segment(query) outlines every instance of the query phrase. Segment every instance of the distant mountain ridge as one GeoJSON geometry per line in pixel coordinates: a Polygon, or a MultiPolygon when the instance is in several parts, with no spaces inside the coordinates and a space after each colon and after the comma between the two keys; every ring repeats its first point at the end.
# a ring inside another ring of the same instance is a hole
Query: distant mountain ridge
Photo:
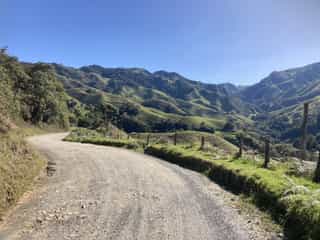
{"type": "MultiPolygon", "coordinates": [[[[265,78],[256,84],[245,87],[238,87],[230,83],[218,84],[210,84],[188,79],[177,73],[160,70],[153,73],[141,68],[107,68],[97,65],[91,65],[78,68],[72,68],[61,65],[53,64],[59,76],[70,80],[69,84],[76,85],[80,83],[92,87],[111,93],[127,96],[125,92],[130,88],[136,92],[138,96],[142,97],[138,90],[140,88],[147,90],[161,91],[170,98],[176,99],[173,103],[171,99],[165,99],[177,106],[176,107],[181,108],[179,101],[187,101],[198,104],[207,108],[211,109],[211,113],[234,112],[245,114],[252,112],[252,108],[257,109],[263,112],[268,112],[295,105],[304,101],[308,101],[320,95],[320,63],[315,63],[302,67],[294,68],[282,71],[275,71],[265,78]]],[[[186,108],[183,112],[189,114],[186,108]]],[[[211,115],[205,113],[202,115],[211,115]]]]}
{"type": "Polygon", "coordinates": [[[235,94],[238,90],[237,87],[231,84],[207,84],[190,80],[174,72],[159,71],[152,73],[144,69],[138,68],[106,68],[96,65],[85,66],[77,69],[63,66],[64,65],[53,64],[54,69],[67,88],[94,88],[110,94],[115,94],[134,99],[141,104],[150,106],[150,99],[155,103],[162,100],[173,106],[173,108],[161,109],[162,111],[171,113],[174,107],[181,110],[172,113],[179,114],[209,116],[219,113],[235,111],[236,112],[246,112],[245,106],[235,94]],[[200,110],[196,112],[191,111],[194,107],[198,107],[200,110]]]}
{"type": "Polygon", "coordinates": [[[295,68],[283,71],[277,71],[273,72],[267,77],[260,81],[260,82],[245,89],[241,92],[242,100],[254,104],[264,111],[271,111],[278,110],[285,107],[289,107],[302,102],[311,100],[320,95],[320,63],[314,63],[303,67],[295,68]]]}

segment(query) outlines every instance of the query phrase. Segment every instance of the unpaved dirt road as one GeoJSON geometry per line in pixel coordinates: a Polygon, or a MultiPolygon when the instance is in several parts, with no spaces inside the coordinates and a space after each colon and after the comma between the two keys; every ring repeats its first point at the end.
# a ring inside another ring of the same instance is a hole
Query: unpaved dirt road
{"type": "Polygon", "coordinates": [[[45,178],[44,183],[33,193],[26,197],[10,214],[0,230],[0,239],[46,240],[81,239],[86,240],[97,239],[150,240],[154,239],[193,240],[201,239],[228,240],[269,239],[262,233],[258,233],[247,224],[247,220],[240,216],[235,209],[226,204],[223,190],[200,174],[180,168],[152,157],[122,149],[61,141],[65,134],[51,134],[29,138],[29,141],[41,152],[47,156],[50,162],[54,162],[56,170],[52,176],[45,178]]]}

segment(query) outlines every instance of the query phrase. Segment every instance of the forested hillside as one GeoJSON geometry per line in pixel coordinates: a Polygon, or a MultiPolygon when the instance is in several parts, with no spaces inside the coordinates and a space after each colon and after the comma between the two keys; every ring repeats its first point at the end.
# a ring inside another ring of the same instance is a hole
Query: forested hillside
{"type": "Polygon", "coordinates": [[[78,69],[55,64],[52,64],[58,77],[63,83],[67,92],[73,97],[84,104],[94,106],[108,105],[108,109],[113,112],[114,117],[118,120],[112,119],[120,127],[130,132],[135,131],[139,132],[144,131],[171,131],[176,129],[213,131],[217,129],[221,130],[229,120],[237,124],[241,123],[239,114],[244,113],[248,114],[254,111],[254,107],[241,101],[235,94],[239,90],[231,84],[206,84],[199,82],[189,80],[178,74],[162,71],[151,73],[146,70],[137,68],[105,68],[95,65],[83,67],[78,69]]]}
{"type": "Polygon", "coordinates": [[[68,96],[67,96],[61,83],[56,78],[54,73],[49,65],[40,63],[34,64],[22,64],[17,59],[6,54],[3,49],[0,55],[0,108],[2,127],[4,131],[14,125],[14,121],[18,121],[22,120],[34,124],[42,124],[55,125],[62,128],[67,128],[69,124],[67,102],[68,96]]]}
{"type": "Polygon", "coordinates": [[[243,90],[241,93],[243,100],[255,104],[259,113],[253,117],[258,128],[264,132],[269,134],[280,141],[284,141],[292,143],[299,148],[300,142],[303,107],[304,102],[310,102],[310,109],[308,125],[308,148],[313,150],[317,149],[320,138],[319,131],[320,133],[320,63],[315,63],[303,67],[291,69],[283,71],[274,72],[260,82],[243,90]]]}

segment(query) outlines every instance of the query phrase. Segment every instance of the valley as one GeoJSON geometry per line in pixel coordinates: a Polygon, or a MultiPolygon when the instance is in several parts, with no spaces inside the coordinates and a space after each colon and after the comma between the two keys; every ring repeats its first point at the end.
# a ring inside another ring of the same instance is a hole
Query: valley
{"type": "MultiPolygon", "coordinates": [[[[45,178],[49,183],[52,176],[55,180],[48,188],[59,182],[54,191],[65,191],[60,197],[66,199],[47,206],[51,193],[45,192],[46,199],[41,210],[36,208],[36,213],[52,206],[52,211],[63,209],[61,201],[70,202],[66,208],[75,209],[79,207],[70,203],[79,200],[78,194],[67,198],[67,190],[61,185],[63,181],[77,181],[76,172],[72,177],[66,174],[75,164],[83,175],[80,180],[86,183],[82,186],[74,186],[74,192],[92,191],[104,198],[113,192],[103,192],[89,187],[89,175],[101,168],[106,171],[101,173],[101,179],[92,179],[94,186],[111,181],[104,177],[107,172],[120,172],[116,166],[106,168],[102,161],[119,162],[133,158],[133,162],[122,162],[141,174],[146,170],[150,157],[140,154],[144,152],[170,162],[203,174],[216,183],[237,194],[243,194],[245,199],[251,199],[254,204],[270,212],[270,217],[284,229],[273,230],[278,238],[284,235],[290,239],[317,239],[318,205],[312,205],[318,199],[320,165],[310,161],[318,160],[317,154],[320,128],[319,119],[320,112],[318,86],[320,82],[319,64],[313,64],[303,67],[274,73],[253,86],[239,87],[230,84],[211,84],[190,80],[177,73],[162,71],[152,72],[139,68],[107,68],[96,65],[75,68],[53,63],[30,63],[22,62],[2,51],[0,61],[1,88],[6,90],[0,93],[1,153],[5,160],[0,165],[0,185],[5,191],[0,192],[1,199],[0,212],[2,216],[17,203],[23,194],[32,188],[35,177],[41,172],[54,168],[45,178]],[[306,161],[301,161],[301,129],[305,102],[310,110],[307,120],[306,161]],[[25,138],[32,135],[49,132],[70,131],[68,136],[61,141],[60,135],[46,135],[34,138],[36,142],[35,150],[25,138]],[[120,150],[110,147],[127,148],[140,153],[128,152],[125,158],[121,154],[109,160],[108,156],[120,150]],[[271,143],[271,163],[264,164],[266,137],[271,143]],[[78,150],[88,157],[90,164],[80,155],[74,156],[78,150]],[[96,156],[93,151],[100,149],[102,155],[96,156]],[[87,166],[92,173],[82,173],[87,166]],[[46,163],[47,158],[39,153],[49,156],[50,164],[46,163]],[[304,209],[298,209],[299,204],[303,205],[304,209]],[[143,164],[135,166],[141,160],[143,164]],[[26,171],[32,165],[32,171],[26,171]],[[100,147],[87,144],[103,145],[100,147]]],[[[58,216],[55,229],[42,224],[53,220],[39,214],[31,214],[31,219],[25,220],[33,226],[26,230],[17,217],[21,213],[19,209],[8,221],[8,229],[1,231],[12,239],[54,239],[68,226],[69,235],[75,236],[83,230],[71,231],[78,226],[79,214],[67,216],[58,216]],[[18,236],[12,229],[18,225],[21,231],[18,236]],[[71,222],[65,223],[69,217],[71,222]]],[[[199,214],[197,221],[207,221],[208,226],[199,232],[191,231],[189,237],[203,234],[204,239],[219,233],[222,240],[231,232],[230,239],[248,239],[248,235],[256,234],[247,229],[239,230],[240,224],[228,227],[225,233],[219,223],[215,222],[216,215],[199,214]],[[212,232],[207,230],[212,227],[218,229],[212,232]]],[[[91,215],[86,226],[95,232],[91,226],[107,221],[113,226],[108,229],[118,236],[125,236],[130,232],[146,237],[157,233],[135,232],[130,224],[146,224],[148,217],[141,223],[125,208],[123,213],[133,217],[125,227],[124,234],[120,228],[121,223],[113,223],[101,216],[91,215]]],[[[173,229],[165,229],[159,235],[160,240],[166,231],[185,240],[181,226],[192,224],[193,219],[173,229]]],[[[222,202],[221,198],[211,198],[199,207],[214,211],[209,202],[222,202]]],[[[168,194],[168,198],[179,203],[184,191],[189,191],[185,182],[180,196],[168,194]]],[[[118,189],[115,197],[119,199],[124,197],[126,187],[118,189]]],[[[204,193],[190,189],[199,197],[198,202],[205,198],[204,193]]],[[[250,239],[266,239],[264,230],[258,229],[262,237],[255,236],[250,239]]],[[[144,184],[164,186],[168,182],[153,182],[144,184]]],[[[159,177],[165,179],[165,170],[159,167],[159,177]]],[[[217,216],[223,215],[225,205],[218,209],[217,216]]],[[[178,211],[184,211],[191,203],[187,203],[178,211]]],[[[141,179],[141,175],[134,174],[132,178],[141,179]]],[[[187,182],[193,182],[197,177],[192,176],[187,182]]],[[[180,218],[186,218],[181,212],[176,214],[180,218]]],[[[112,210],[101,205],[106,213],[112,210]]],[[[226,220],[223,225],[228,225],[230,221],[226,220]]],[[[136,204],[145,204],[139,200],[136,204]]],[[[40,200],[35,198],[33,204],[40,200]]],[[[33,211],[27,207],[26,211],[33,211]]]]}

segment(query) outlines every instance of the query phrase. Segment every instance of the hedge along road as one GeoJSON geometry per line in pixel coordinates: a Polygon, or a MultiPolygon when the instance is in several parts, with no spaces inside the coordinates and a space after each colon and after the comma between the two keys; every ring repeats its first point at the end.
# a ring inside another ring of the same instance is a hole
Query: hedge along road
{"type": "Polygon", "coordinates": [[[38,189],[23,200],[9,215],[0,228],[0,239],[35,239],[39,240],[52,239],[137,239],[141,240],[160,239],[188,240],[203,239],[228,240],[269,239],[265,232],[247,224],[248,220],[227,203],[226,198],[230,198],[229,194],[203,176],[199,174],[142,154],[122,149],[61,141],[65,134],[50,134],[30,138],[29,142],[47,157],[55,171],[51,176],[45,178],[44,183],[38,189]]]}

